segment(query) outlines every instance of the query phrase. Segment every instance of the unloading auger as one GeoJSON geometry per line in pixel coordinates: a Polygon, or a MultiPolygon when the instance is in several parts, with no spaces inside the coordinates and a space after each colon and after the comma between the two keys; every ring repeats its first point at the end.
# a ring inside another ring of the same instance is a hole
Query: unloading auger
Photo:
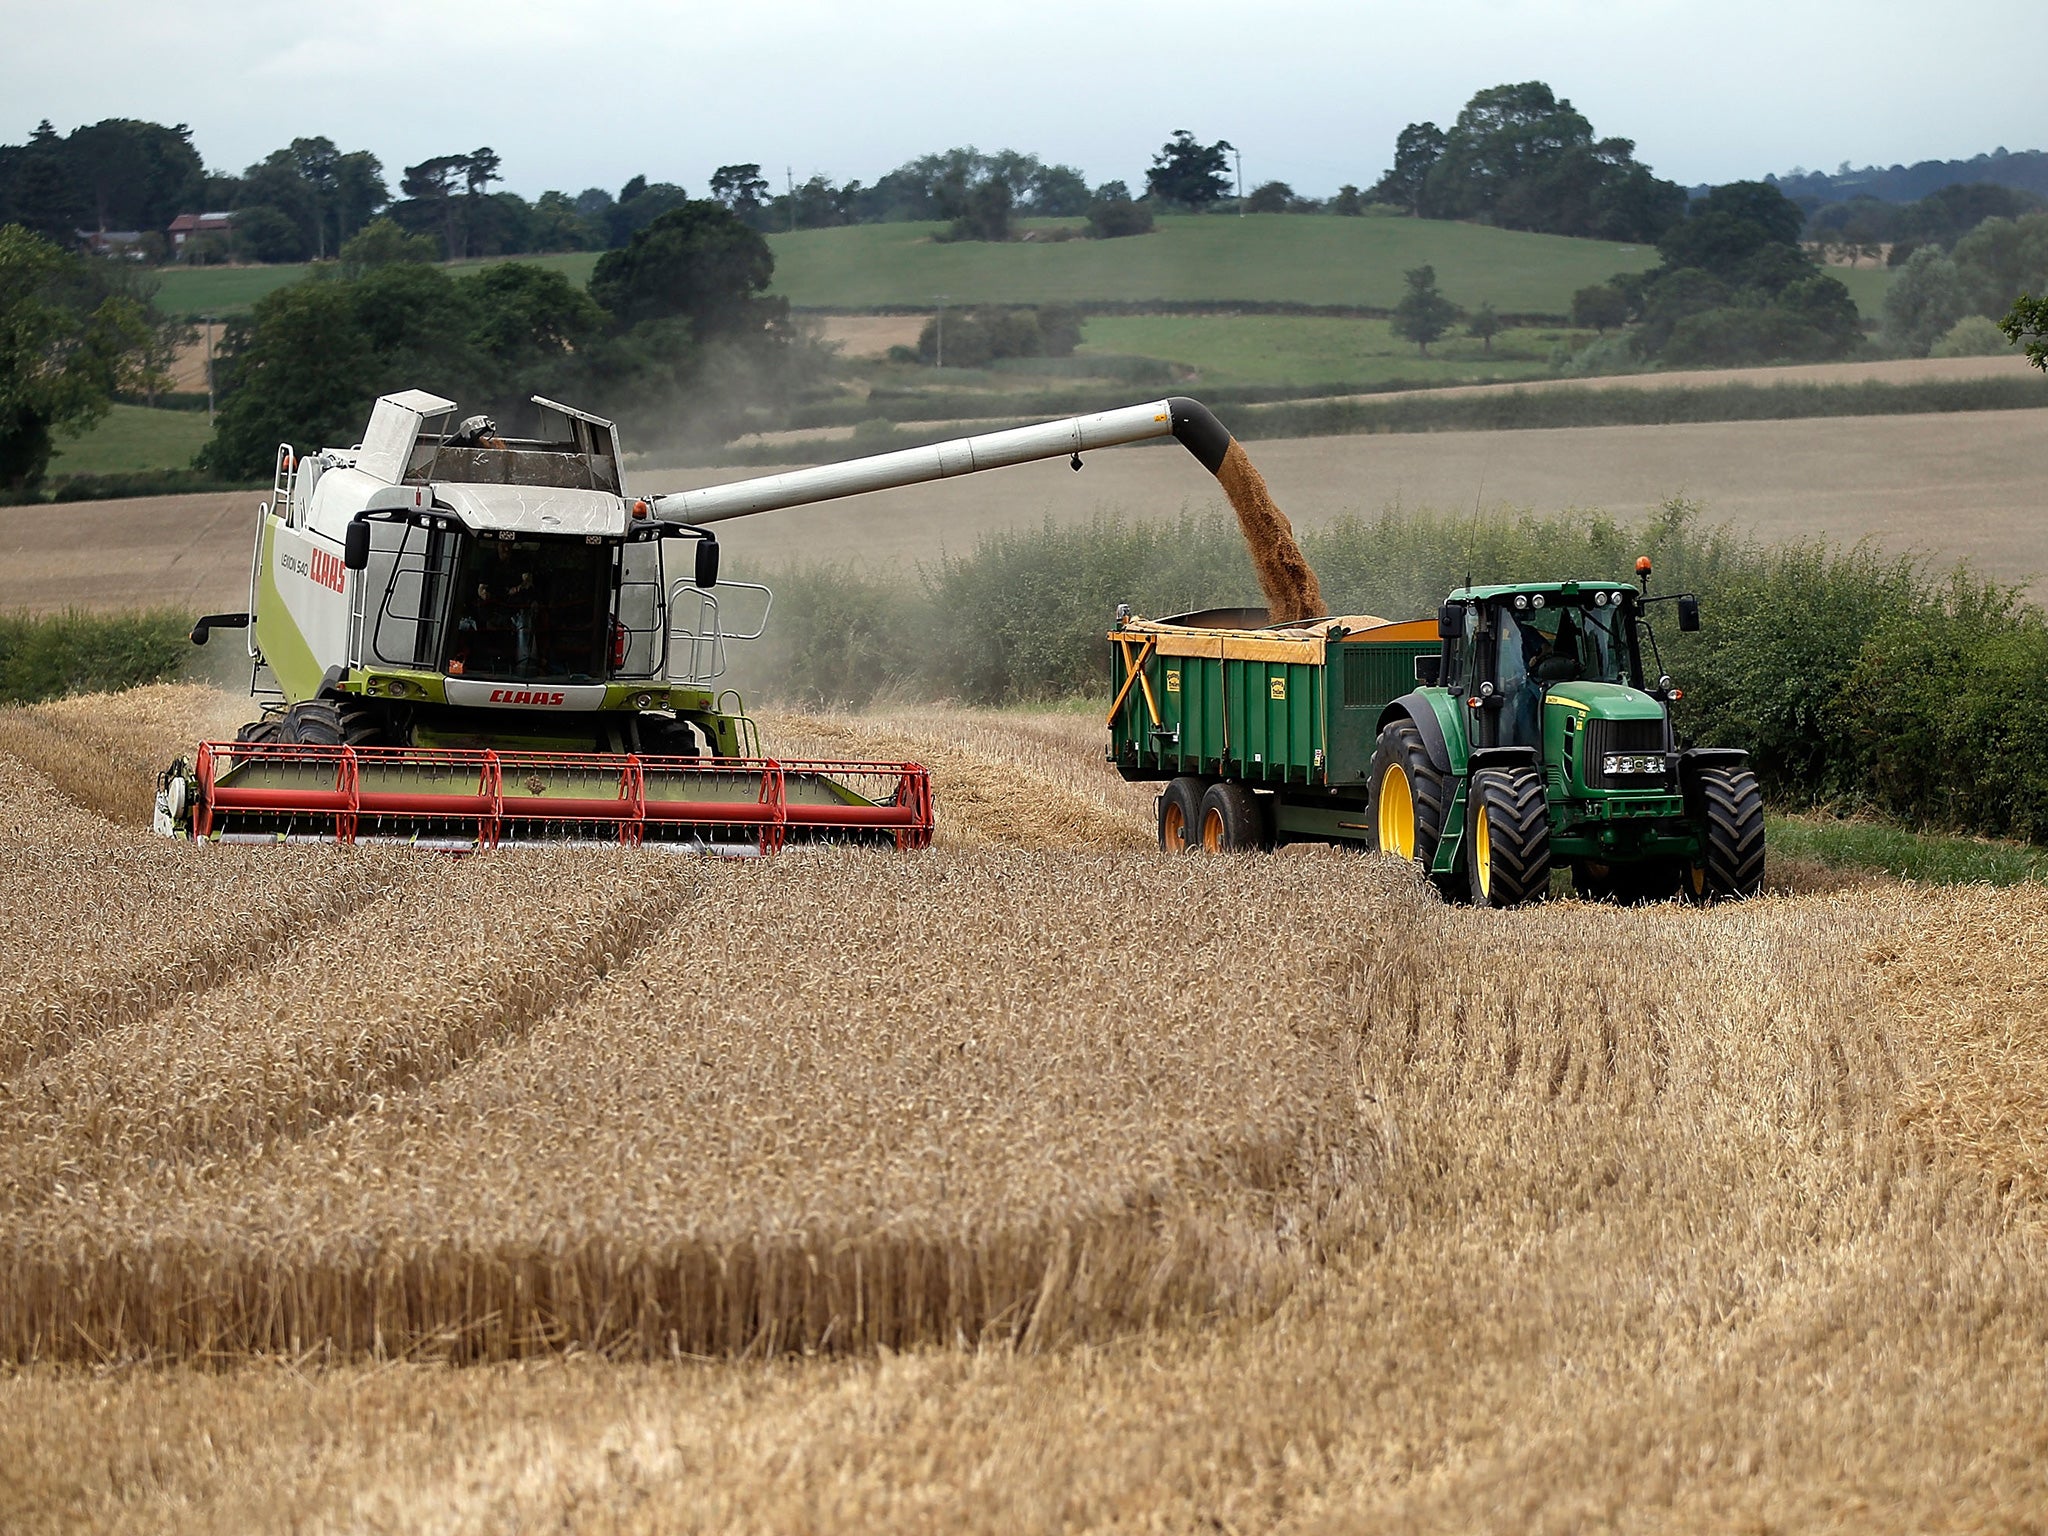
{"type": "Polygon", "coordinates": [[[910,849],[929,845],[935,818],[929,772],[919,764],[780,759],[766,755],[738,693],[722,686],[731,646],[761,638],[773,598],[765,586],[721,579],[716,521],[1048,458],[1157,437],[1176,436],[1215,474],[1233,442],[1206,407],[1180,398],[648,499],[629,494],[614,423],[538,396],[539,436],[507,438],[484,416],[455,421],[456,403],[418,390],[380,397],[360,445],[304,456],[280,444],[271,493],[259,509],[246,612],[201,617],[191,638],[206,645],[213,629],[244,628],[262,715],[230,741],[207,741],[159,775],[155,827],[167,835],[230,842],[396,840],[456,850],[586,840],[673,844],[726,853],[770,852],[791,841],[859,841],[910,849]]]}

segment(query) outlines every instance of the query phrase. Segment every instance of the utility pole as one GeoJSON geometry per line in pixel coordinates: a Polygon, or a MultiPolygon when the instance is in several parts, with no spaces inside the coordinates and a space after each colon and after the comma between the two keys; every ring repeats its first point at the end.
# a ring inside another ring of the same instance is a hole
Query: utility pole
{"type": "Polygon", "coordinates": [[[935,318],[936,331],[935,348],[935,368],[943,370],[943,317],[948,296],[941,293],[938,297],[938,307],[935,318]]]}
{"type": "Polygon", "coordinates": [[[1232,150],[1235,166],[1236,196],[1238,217],[1245,216],[1241,152],[1233,145],[1232,150]]]}
{"type": "Polygon", "coordinates": [[[215,416],[215,383],[213,359],[213,329],[215,322],[215,317],[209,315],[202,317],[205,328],[205,368],[208,399],[208,421],[210,428],[213,424],[215,416]]]}
{"type": "Polygon", "coordinates": [[[793,172],[793,167],[786,164],[785,170],[787,194],[790,211],[790,232],[794,234],[796,227],[797,208],[794,195],[793,172]]]}

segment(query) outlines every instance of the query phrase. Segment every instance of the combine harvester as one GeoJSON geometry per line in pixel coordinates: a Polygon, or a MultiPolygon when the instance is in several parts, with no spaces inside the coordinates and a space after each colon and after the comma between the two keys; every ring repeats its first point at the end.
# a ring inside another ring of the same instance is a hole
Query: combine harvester
{"type": "Polygon", "coordinates": [[[159,776],[155,826],[168,835],[227,842],[396,840],[453,850],[581,840],[666,843],[725,853],[769,852],[792,840],[862,841],[909,849],[929,845],[935,822],[929,775],[919,764],[778,760],[765,755],[737,693],[720,687],[730,644],[761,638],[772,599],[765,586],[720,581],[718,544],[708,525],[725,519],[1042,459],[1172,435],[1225,480],[1243,457],[1212,413],[1183,398],[649,499],[629,495],[613,423],[538,397],[539,437],[507,439],[483,416],[454,423],[455,402],[414,390],[378,399],[361,445],[305,456],[281,445],[271,495],[259,510],[247,612],[202,617],[191,638],[205,645],[212,629],[246,628],[254,691],[270,703],[232,742],[209,741],[159,776]],[[751,604],[749,625],[727,629],[727,604],[751,604]]]}

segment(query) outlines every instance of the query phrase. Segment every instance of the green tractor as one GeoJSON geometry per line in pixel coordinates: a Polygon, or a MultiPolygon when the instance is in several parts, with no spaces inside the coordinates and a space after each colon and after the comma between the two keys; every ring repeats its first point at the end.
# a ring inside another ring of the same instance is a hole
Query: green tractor
{"type": "Polygon", "coordinates": [[[1606,582],[1531,583],[1460,588],[1438,611],[1439,654],[1416,660],[1418,688],[1388,705],[1381,718],[1369,781],[1378,846],[1418,861],[1445,892],[1487,906],[1510,906],[1545,896],[1555,867],[1566,863],[1581,896],[1630,902],[1685,897],[1700,901],[1754,896],[1762,886],[1766,853],[1762,797],[1745,750],[1678,746],[1669,707],[1683,695],[1663,671],[1645,609],[1654,602],[1674,602],[1681,632],[1699,628],[1698,601],[1690,595],[1649,598],[1647,560],[1638,563],[1644,590],[1606,582]]]}
{"type": "Polygon", "coordinates": [[[1447,897],[1499,908],[1545,897],[1555,868],[1566,864],[1581,895],[1615,901],[1746,898],[1762,888],[1765,852],[1761,793],[1743,750],[1679,747],[1669,713],[1681,693],[1664,673],[1646,613],[1652,604],[1675,603],[1679,630],[1697,630],[1700,610],[1692,595],[1648,596],[1648,561],[1638,563],[1641,588],[1621,581],[1570,581],[1472,587],[1453,592],[1433,623],[1345,615],[1272,626],[1263,609],[1215,609],[1151,621],[1121,610],[1111,631],[1110,761],[1126,780],[1165,781],[1158,802],[1159,841],[1166,850],[1254,851],[1301,840],[1370,846],[1416,861],[1447,897]]]}

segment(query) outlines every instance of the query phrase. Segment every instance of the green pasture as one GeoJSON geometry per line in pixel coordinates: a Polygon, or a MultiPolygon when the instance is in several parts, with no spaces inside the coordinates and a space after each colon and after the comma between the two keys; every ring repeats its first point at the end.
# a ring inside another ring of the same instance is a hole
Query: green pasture
{"type": "MultiPolygon", "coordinates": [[[[263,295],[296,281],[315,270],[314,264],[284,264],[267,266],[224,266],[163,269],[159,274],[162,283],[156,301],[165,313],[178,316],[227,315],[246,311],[263,295]]],[[[562,271],[579,284],[586,284],[599,253],[584,252],[547,255],[492,258],[448,264],[447,270],[458,277],[471,275],[504,260],[517,260],[562,271]]]]}
{"type": "Polygon", "coordinates": [[[1280,315],[1198,315],[1091,316],[1085,323],[1082,355],[1133,355],[1162,359],[1194,369],[1200,384],[1371,387],[1396,383],[1426,385],[1514,381],[1550,376],[1549,360],[1555,346],[1582,346],[1591,334],[1555,328],[1509,329],[1495,335],[1490,355],[1479,339],[1465,335],[1462,325],[1430,346],[1427,358],[1413,344],[1395,336],[1386,320],[1280,315]]]}
{"type": "Polygon", "coordinates": [[[83,474],[115,474],[188,466],[211,433],[205,411],[154,409],[140,406],[115,404],[107,418],[78,439],[59,437],[49,473],[54,477],[83,474]]]}
{"type": "Polygon", "coordinates": [[[1928,884],[1987,884],[1998,886],[2048,878],[2048,850],[2018,841],[1919,832],[1876,819],[1839,819],[1823,815],[1773,816],[1767,822],[1768,845],[1772,854],[1809,859],[1840,868],[1866,869],[1928,884]]]}

